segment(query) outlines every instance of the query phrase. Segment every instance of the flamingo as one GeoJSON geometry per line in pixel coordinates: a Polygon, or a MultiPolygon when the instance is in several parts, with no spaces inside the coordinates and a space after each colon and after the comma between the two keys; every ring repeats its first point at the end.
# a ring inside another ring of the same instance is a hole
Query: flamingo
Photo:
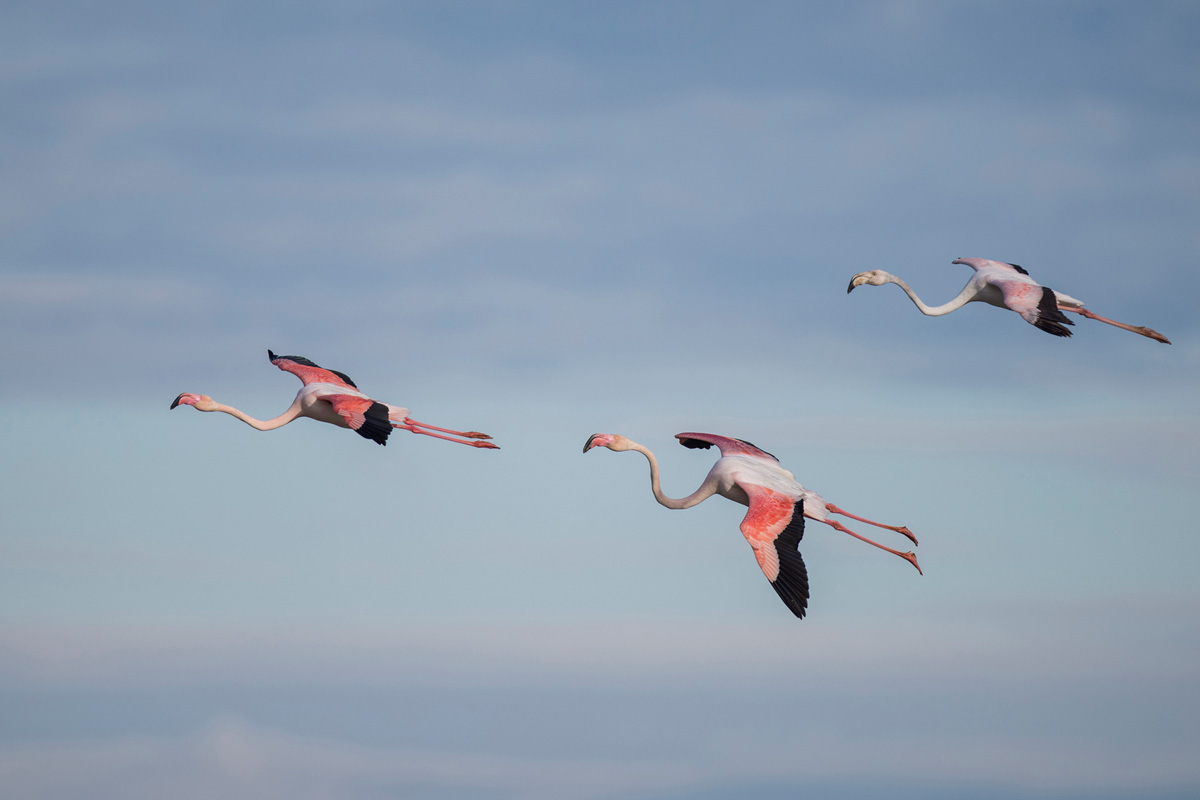
{"type": "Polygon", "coordinates": [[[793,474],[782,467],[776,457],[746,441],[712,434],[687,432],[675,435],[682,445],[689,448],[709,449],[715,444],[722,453],[699,488],[689,496],[678,499],[668,497],[661,491],[657,459],[648,448],[621,435],[594,433],[583,446],[584,453],[597,446],[619,452],[633,450],[641,453],[649,460],[652,490],[658,503],[670,509],[685,509],[696,505],[716,493],[749,508],[739,528],[752,548],[758,564],[781,599],[797,618],[804,618],[809,596],[809,588],[806,567],[797,547],[804,534],[804,518],[813,519],[905,559],[922,572],[914,553],[895,550],[865,537],[828,518],[828,514],[833,513],[903,534],[916,546],[917,540],[907,527],[886,525],[851,514],[828,502],[796,481],[793,474]]]}
{"type": "Polygon", "coordinates": [[[274,430],[300,417],[307,417],[353,430],[363,437],[384,445],[393,428],[486,449],[500,449],[488,440],[492,437],[475,431],[463,432],[421,423],[410,418],[408,409],[376,401],[359,391],[355,383],[344,373],[323,368],[306,358],[298,356],[278,356],[268,349],[269,360],[279,369],[296,375],[304,384],[291,405],[284,413],[270,420],[258,420],[231,406],[218,403],[205,394],[182,393],[171,403],[171,410],[181,405],[190,405],[203,412],[219,411],[232,415],[260,431],[274,430]],[[433,431],[453,435],[447,437],[433,431]]]}
{"type": "Polygon", "coordinates": [[[968,265],[976,273],[958,295],[947,303],[934,307],[927,306],[903,280],[883,270],[872,270],[854,275],[846,293],[861,285],[878,286],[893,282],[904,291],[923,314],[933,316],[948,314],[969,302],[980,301],[1017,312],[1028,322],[1048,333],[1062,337],[1069,337],[1073,334],[1067,327],[1075,324],[1061,312],[1068,311],[1136,333],[1166,344],[1171,344],[1165,336],[1145,326],[1133,326],[1102,317],[1085,308],[1082,301],[1038,284],[1019,265],[981,258],[958,258],[951,263],[968,265]]]}

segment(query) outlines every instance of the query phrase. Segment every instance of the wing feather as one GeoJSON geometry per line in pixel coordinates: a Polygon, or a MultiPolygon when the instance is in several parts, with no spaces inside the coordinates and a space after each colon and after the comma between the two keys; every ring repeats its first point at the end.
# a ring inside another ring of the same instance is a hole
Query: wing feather
{"type": "Polygon", "coordinates": [[[809,596],[809,586],[806,568],[798,547],[804,531],[803,499],[794,500],[785,495],[755,484],[738,483],[750,500],[749,509],[741,524],[741,531],[753,549],[758,564],[783,602],[799,618],[804,618],[809,596]]]}
{"type": "Polygon", "coordinates": [[[723,456],[742,455],[768,459],[778,463],[778,458],[747,441],[712,434],[688,432],[675,435],[681,444],[686,447],[696,449],[709,449],[715,444],[723,456]]]}
{"type": "Polygon", "coordinates": [[[282,370],[295,375],[306,385],[314,383],[329,383],[357,389],[356,384],[344,373],[323,368],[306,358],[299,356],[278,356],[268,349],[269,360],[276,366],[282,370]]]}
{"type": "Polygon", "coordinates": [[[1035,283],[1003,280],[992,282],[1003,292],[1005,305],[1022,316],[1027,321],[1041,330],[1059,337],[1070,337],[1073,333],[1066,327],[1075,325],[1059,308],[1057,295],[1053,290],[1035,283]]]}
{"type": "Polygon", "coordinates": [[[346,422],[348,426],[360,435],[381,445],[386,445],[386,441],[392,430],[392,426],[389,420],[389,410],[386,405],[362,396],[337,394],[323,394],[321,399],[330,403],[334,409],[346,422]]]}

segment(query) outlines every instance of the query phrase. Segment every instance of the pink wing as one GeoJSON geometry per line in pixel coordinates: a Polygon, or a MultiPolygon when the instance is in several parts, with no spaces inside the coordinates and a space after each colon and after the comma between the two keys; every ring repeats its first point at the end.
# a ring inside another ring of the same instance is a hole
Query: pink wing
{"type": "Polygon", "coordinates": [[[749,498],[749,509],[740,526],[741,531],[751,546],[760,567],[783,602],[799,618],[804,618],[809,594],[809,589],[806,568],[798,548],[804,529],[803,502],[755,484],[739,483],[749,498]]]}
{"type": "Polygon", "coordinates": [[[278,356],[268,349],[268,354],[270,362],[282,370],[296,375],[306,385],[313,383],[329,383],[357,389],[356,385],[346,374],[336,371],[322,368],[306,358],[298,356],[278,356]]]}
{"type": "Polygon", "coordinates": [[[1005,305],[1022,316],[1027,321],[1045,332],[1062,337],[1070,337],[1072,333],[1067,327],[1075,324],[1059,310],[1058,300],[1053,290],[1031,282],[1011,280],[992,280],[991,283],[1003,293],[1005,305]]]}
{"type": "Polygon", "coordinates": [[[368,398],[357,395],[331,394],[322,394],[320,399],[330,403],[335,411],[344,419],[349,427],[365,438],[371,439],[381,445],[386,445],[386,441],[392,430],[392,426],[388,416],[388,406],[368,398]]]}
{"type": "Polygon", "coordinates": [[[687,432],[675,435],[683,446],[695,449],[707,449],[714,445],[718,447],[723,456],[740,455],[768,459],[778,464],[778,459],[771,454],[746,441],[712,434],[687,432]]]}

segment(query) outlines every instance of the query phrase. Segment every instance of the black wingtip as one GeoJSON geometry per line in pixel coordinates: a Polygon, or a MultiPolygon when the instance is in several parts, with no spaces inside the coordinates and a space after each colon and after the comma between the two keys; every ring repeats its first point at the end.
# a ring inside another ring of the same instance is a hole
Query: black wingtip
{"type": "Polygon", "coordinates": [[[1043,293],[1038,305],[1038,318],[1033,324],[1039,329],[1056,336],[1063,337],[1070,337],[1073,333],[1065,326],[1073,326],[1074,322],[1070,319],[1059,309],[1057,297],[1053,290],[1047,287],[1043,287],[1043,293]]]}
{"type": "Polygon", "coordinates": [[[1062,324],[1054,321],[1040,319],[1034,323],[1038,329],[1059,337],[1070,337],[1074,334],[1062,324]]]}
{"type": "Polygon", "coordinates": [[[269,360],[273,362],[277,357],[273,352],[272,350],[268,349],[268,354],[269,360]]]}
{"type": "Polygon", "coordinates": [[[779,572],[775,581],[770,583],[782,601],[797,618],[801,619],[805,617],[809,593],[809,584],[806,567],[798,548],[804,532],[803,500],[799,500],[794,507],[792,519],[784,530],[779,534],[774,543],[779,562],[779,572]]]}
{"type": "Polygon", "coordinates": [[[779,597],[790,611],[799,619],[805,619],[809,592],[807,575],[802,558],[798,552],[794,552],[788,557],[789,571],[786,577],[782,572],[779,578],[771,584],[779,597]]]}
{"type": "Polygon", "coordinates": [[[388,415],[388,407],[375,401],[364,413],[364,423],[355,431],[361,436],[385,446],[388,437],[393,430],[388,415]]]}

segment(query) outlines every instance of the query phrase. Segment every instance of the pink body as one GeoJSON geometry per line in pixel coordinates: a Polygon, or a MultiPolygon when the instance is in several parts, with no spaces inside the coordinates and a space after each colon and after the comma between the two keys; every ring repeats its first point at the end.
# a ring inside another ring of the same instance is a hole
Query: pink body
{"type": "Polygon", "coordinates": [[[269,420],[258,420],[233,407],[218,403],[205,395],[182,393],[174,401],[171,408],[181,405],[191,405],[202,411],[220,411],[235,416],[258,430],[274,430],[299,417],[306,417],[356,431],[362,436],[384,445],[392,429],[399,429],[485,449],[498,449],[496,445],[486,441],[491,436],[473,431],[463,432],[420,423],[410,418],[408,409],[379,402],[359,391],[352,380],[342,373],[322,368],[307,359],[296,356],[277,356],[268,350],[270,361],[280,369],[297,376],[304,384],[291,405],[282,415],[269,420]],[[453,436],[443,436],[431,431],[439,431],[453,436]]]}
{"type": "Polygon", "coordinates": [[[689,508],[716,494],[748,507],[740,529],[753,551],[760,568],[787,606],[798,617],[804,616],[808,598],[807,571],[797,548],[803,534],[805,517],[816,520],[908,560],[920,571],[915,555],[894,550],[864,537],[827,518],[829,513],[837,513],[900,533],[916,543],[916,539],[905,527],[888,526],[848,514],[799,484],[792,473],[783,468],[774,456],[743,440],[703,433],[682,433],[675,436],[685,447],[702,449],[715,445],[722,453],[698,489],[686,498],[671,498],[662,493],[657,460],[649,449],[623,436],[612,434],[593,434],[584,446],[584,452],[596,447],[604,447],[618,452],[632,450],[642,453],[650,463],[652,491],[660,504],[673,509],[689,508]]]}
{"type": "Polygon", "coordinates": [[[976,272],[958,295],[943,305],[929,306],[901,279],[883,270],[875,270],[859,273],[852,277],[847,293],[862,285],[897,284],[924,315],[937,316],[948,314],[970,302],[983,302],[1016,312],[1029,323],[1050,334],[1061,337],[1070,337],[1073,322],[1061,312],[1070,312],[1151,338],[1162,343],[1170,343],[1165,336],[1145,326],[1133,326],[1102,317],[1085,308],[1082,301],[1039,284],[1019,265],[987,259],[970,257],[957,259],[952,263],[970,266],[976,272]]]}

